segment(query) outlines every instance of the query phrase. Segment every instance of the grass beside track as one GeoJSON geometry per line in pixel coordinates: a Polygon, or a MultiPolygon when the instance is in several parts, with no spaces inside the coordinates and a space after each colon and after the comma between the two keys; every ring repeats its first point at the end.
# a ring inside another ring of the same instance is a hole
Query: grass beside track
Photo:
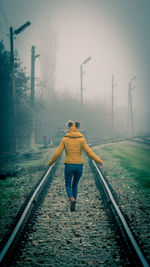
{"type": "Polygon", "coordinates": [[[150,187],[150,146],[133,142],[125,141],[123,142],[105,144],[93,147],[93,149],[103,160],[103,165],[102,169],[107,179],[113,190],[113,194],[116,198],[118,205],[123,213],[127,216],[127,221],[145,254],[148,260],[150,260],[150,244],[149,240],[150,218],[150,193],[149,195],[150,187]]]}
{"type": "Polygon", "coordinates": [[[122,176],[129,177],[128,182],[131,186],[136,183],[136,186],[144,190],[148,190],[150,187],[150,151],[149,147],[142,146],[128,142],[121,142],[119,143],[107,144],[99,146],[95,149],[95,150],[104,161],[104,165],[109,171],[109,175],[118,179],[122,176]],[[119,173],[116,174],[116,169],[119,169],[119,173]]]}
{"type": "Polygon", "coordinates": [[[49,162],[50,155],[52,155],[55,150],[55,148],[44,149],[37,147],[31,152],[31,157],[28,158],[19,156],[14,161],[10,158],[1,164],[0,167],[6,170],[11,169],[12,170],[16,168],[16,164],[19,167],[23,167],[23,170],[16,176],[6,177],[6,179],[0,181],[0,243],[7,230],[8,226],[12,223],[13,219],[19,210],[28,195],[33,188],[39,180],[43,173],[46,169],[45,165],[49,162]]]}

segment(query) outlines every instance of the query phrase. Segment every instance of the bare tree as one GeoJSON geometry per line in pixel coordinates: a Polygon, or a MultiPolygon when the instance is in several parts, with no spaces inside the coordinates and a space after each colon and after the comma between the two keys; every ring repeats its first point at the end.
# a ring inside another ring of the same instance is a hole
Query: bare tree
{"type": "Polygon", "coordinates": [[[57,37],[56,32],[51,22],[48,19],[44,21],[43,24],[40,29],[40,40],[39,44],[40,56],[40,63],[41,67],[42,81],[45,91],[45,98],[49,100],[56,96],[55,95],[55,76],[56,66],[57,60],[56,62],[57,46],[57,37]]]}

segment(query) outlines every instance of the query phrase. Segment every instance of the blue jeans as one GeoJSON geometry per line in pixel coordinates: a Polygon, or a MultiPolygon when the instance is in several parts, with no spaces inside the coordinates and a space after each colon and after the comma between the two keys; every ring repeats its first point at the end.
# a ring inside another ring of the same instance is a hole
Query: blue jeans
{"type": "Polygon", "coordinates": [[[78,185],[79,181],[83,171],[83,164],[65,164],[65,184],[66,190],[68,197],[74,196],[75,200],[77,199],[78,185]]]}

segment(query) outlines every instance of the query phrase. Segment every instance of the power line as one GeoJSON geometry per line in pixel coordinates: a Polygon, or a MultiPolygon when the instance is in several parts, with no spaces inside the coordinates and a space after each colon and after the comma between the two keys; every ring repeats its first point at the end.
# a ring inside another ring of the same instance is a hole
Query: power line
{"type": "Polygon", "coordinates": [[[5,32],[2,30],[1,25],[0,23],[0,30],[1,34],[5,35],[6,36],[7,36],[5,32]]]}
{"type": "Polygon", "coordinates": [[[9,29],[10,25],[10,23],[7,16],[2,4],[1,0],[0,1],[0,10],[2,14],[4,20],[8,29],[9,29]]]}
{"type": "Polygon", "coordinates": [[[21,48],[22,52],[26,52],[26,50],[25,46],[24,46],[22,41],[19,39],[17,37],[15,41],[19,44],[18,45],[20,50],[21,48]]]}
{"type": "Polygon", "coordinates": [[[57,67],[56,70],[56,72],[79,72],[80,71],[79,68],[75,67],[67,67],[65,68],[61,67],[57,67]]]}
{"type": "MultiPolygon", "coordinates": [[[[10,28],[10,23],[8,19],[7,15],[3,7],[1,0],[0,1],[0,10],[2,14],[4,20],[8,29],[10,28]]],[[[16,39],[16,40],[18,44],[18,45],[23,52],[26,50],[26,49],[22,42],[21,41],[21,40],[16,39]]],[[[0,27],[0,31],[4,34],[5,34],[2,30],[0,27]]]]}

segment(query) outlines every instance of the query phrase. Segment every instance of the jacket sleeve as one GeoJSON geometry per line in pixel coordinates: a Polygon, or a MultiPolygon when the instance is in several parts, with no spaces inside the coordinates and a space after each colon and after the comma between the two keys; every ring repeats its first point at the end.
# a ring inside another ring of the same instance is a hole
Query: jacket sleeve
{"type": "Polygon", "coordinates": [[[98,163],[101,164],[102,164],[102,160],[97,156],[87,144],[85,139],[84,138],[83,144],[83,148],[87,155],[89,156],[98,163]]]}
{"type": "Polygon", "coordinates": [[[49,167],[50,166],[60,157],[62,153],[64,148],[64,144],[63,139],[62,139],[56,151],[53,156],[48,163],[49,167]]]}

